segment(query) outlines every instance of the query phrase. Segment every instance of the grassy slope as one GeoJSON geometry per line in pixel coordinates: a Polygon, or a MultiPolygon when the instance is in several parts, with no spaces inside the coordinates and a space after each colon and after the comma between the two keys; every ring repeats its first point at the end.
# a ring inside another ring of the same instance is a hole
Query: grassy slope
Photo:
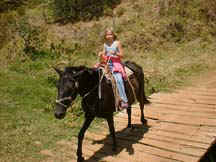
{"type": "MultiPolygon", "coordinates": [[[[0,128],[1,132],[0,143],[0,161],[40,161],[46,157],[40,154],[41,150],[48,149],[56,147],[56,141],[63,139],[69,139],[76,134],[79,129],[82,117],[77,118],[80,114],[79,105],[79,101],[69,113],[66,119],[58,122],[53,116],[53,106],[56,94],[55,81],[57,77],[55,73],[50,67],[52,65],[57,65],[61,67],[68,65],[78,65],[83,64],[91,66],[97,61],[96,53],[100,48],[102,43],[100,35],[106,27],[113,26],[113,19],[109,17],[103,17],[98,21],[82,22],[60,26],[55,24],[46,24],[43,16],[41,7],[33,8],[26,10],[25,19],[33,26],[37,25],[41,30],[39,42],[44,46],[36,47],[41,51],[35,54],[34,62],[23,53],[23,41],[20,36],[16,33],[13,40],[5,45],[0,51],[1,56],[0,83],[0,95],[1,99],[0,108],[0,128]],[[50,50],[51,43],[54,43],[54,49],[50,50]],[[46,40],[40,39],[46,35],[46,40]]],[[[127,0],[115,9],[115,29],[124,47],[125,56],[125,60],[131,60],[140,64],[143,68],[146,75],[146,91],[148,95],[155,91],[168,90],[184,84],[189,76],[196,75],[215,69],[215,62],[216,60],[214,38],[207,33],[205,34],[205,28],[208,28],[204,22],[199,19],[189,17],[185,21],[172,13],[165,16],[159,15],[159,10],[160,6],[157,0],[147,1],[140,0],[132,1],[127,0]],[[186,34],[182,35],[182,33],[174,30],[176,28],[169,28],[169,24],[177,21],[181,24],[187,24],[184,26],[186,34]],[[196,33],[197,25],[202,29],[200,33],[196,33]]]]}
{"type": "Polygon", "coordinates": [[[55,81],[56,76],[52,70],[50,73],[46,58],[38,62],[32,62],[30,61],[21,66],[16,65],[10,66],[10,68],[5,70],[1,69],[0,72],[0,95],[1,99],[0,108],[0,127],[1,133],[0,148],[0,161],[40,161],[47,157],[39,152],[42,150],[46,150],[55,147],[57,141],[64,139],[69,140],[72,136],[76,136],[81,125],[83,117],[80,113],[79,106],[79,101],[74,105],[76,108],[70,111],[65,119],[60,121],[54,118],[53,109],[56,94],[55,81]]]}

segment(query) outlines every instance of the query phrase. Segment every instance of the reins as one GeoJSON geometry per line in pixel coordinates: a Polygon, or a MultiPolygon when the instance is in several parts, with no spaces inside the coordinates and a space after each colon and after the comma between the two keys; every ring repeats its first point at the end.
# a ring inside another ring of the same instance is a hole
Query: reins
{"type": "MultiPolygon", "coordinates": [[[[100,101],[101,97],[101,82],[105,74],[104,72],[100,77],[100,70],[99,72],[99,83],[88,92],[83,96],[83,100],[86,106],[89,107],[90,107],[88,103],[86,102],[85,98],[89,95],[98,87],[98,96],[100,101]]],[[[90,106],[94,107],[96,104],[96,103],[90,106]]]]}
{"type": "Polygon", "coordinates": [[[89,91],[83,95],[83,100],[85,98],[93,92],[99,85],[98,83],[96,86],[95,86],[89,91]]]}
{"type": "Polygon", "coordinates": [[[70,95],[69,97],[65,97],[58,100],[56,99],[55,103],[60,105],[66,108],[67,108],[67,105],[63,104],[62,101],[69,100],[73,99],[71,97],[70,95]]]}

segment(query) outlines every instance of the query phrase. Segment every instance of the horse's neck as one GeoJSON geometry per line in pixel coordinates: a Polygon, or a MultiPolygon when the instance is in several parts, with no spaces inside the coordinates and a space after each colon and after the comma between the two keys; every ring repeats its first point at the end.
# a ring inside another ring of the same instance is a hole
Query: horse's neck
{"type": "Polygon", "coordinates": [[[87,79],[89,80],[79,80],[79,92],[80,96],[84,97],[84,96],[95,89],[97,88],[95,88],[98,84],[98,79],[100,79],[95,77],[97,77],[95,74],[93,75],[92,76],[87,79]]]}

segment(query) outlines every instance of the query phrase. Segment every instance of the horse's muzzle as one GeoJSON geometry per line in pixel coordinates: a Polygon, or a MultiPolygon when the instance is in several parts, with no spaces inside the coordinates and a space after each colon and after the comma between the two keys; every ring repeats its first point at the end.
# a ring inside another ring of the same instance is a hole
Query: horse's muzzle
{"type": "Polygon", "coordinates": [[[65,117],[66,113],[67,112],[55,112],[55,117],[58,119],[63,119],[65,117]]]}

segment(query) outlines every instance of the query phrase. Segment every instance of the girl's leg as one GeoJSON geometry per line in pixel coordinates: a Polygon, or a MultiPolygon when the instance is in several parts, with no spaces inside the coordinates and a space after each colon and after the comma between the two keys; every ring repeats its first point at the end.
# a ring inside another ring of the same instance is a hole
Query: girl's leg
{"type": "Polygon", "coordinates": [[[126,103],[128,102],[127,95],[126,97],[125,89],[122,77],[122,74],[118,72],[114,72],[113,75],[116,81],[117,86],[119,94],[122,100],[126,103]]]}

